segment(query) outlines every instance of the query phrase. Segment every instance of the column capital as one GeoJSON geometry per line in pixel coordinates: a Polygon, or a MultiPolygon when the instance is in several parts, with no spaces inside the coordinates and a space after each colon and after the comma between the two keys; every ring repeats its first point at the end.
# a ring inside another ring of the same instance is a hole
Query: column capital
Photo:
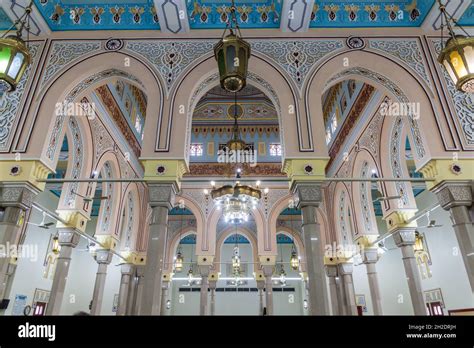
{"type": "Polygon", "coordinates": [[[58,230],[59,228],[72,229],[76,229],[82,232],[85,232],[86,227],[88,220],[89,222],[89,217],[85,216],[83,212],[75,210],[58,210],[56,211],[59,216],[64,222],[58,221],[57,226],[58,230]]]}
{"type": "Polygon", "coordinates": [[[178,185],[174,182],[148,182],[149,201],[151,208],[160,207],[165,207],[169,210],[173,208],[176,195],[178,191],[178,185]]]}
{"type": "Polygon", "coordinates": [[[184,173],[188,171],[187,165],[184,159],[142,159],[141,161],[144,167],[144,178],[149,184],[162,182],[163,183],[171,183],[176,186],[178,192],[181,179],[184,173]]]}
{"type": "Polygon", "coordinates": [[[262,270],[265,277],[271,277],[273,275],[274,271],[274,266],[272,265],[264,265],[263,267],[262,265],[262,270]]]}
{"type": "Polygon", "coordinates": [[[337,277],[338,275],[338,266],[336,265],[325,265],[325,271],[327,276],[330,277],[337,277]]]}
{"type": "Polygon", "coordinates": [[[377,262],[379,258],[378,249],[377,247],[371,247],[367,248],[364,248],[361,250],[361,254],[362,260],[364,264],[372,263],[376,263],[377,262]]]}
{"type": "Polygon", "coordinates": [[[413,227],[406,227],[408,228],[403,228],[399,229],[393,234],[393,238],[397,246],[400,247],[410,245],[414,245],[416,239],[415,232],[415,228],[413,227]]]}
{"type": "Polygon", "coordinates": [[[43,180],[47,178],[48,174],[52,172],[49,168],[44,165],[40,160],[21,160],[19,161],[0,161],[0,182],[10,184],[25,184],[39,191],[43,191],[45,187],[45,182],[38,182],[38,180],[43,180]]]}
{"type": "Polygon", "coordinates": [[[173,274],[172,272],[166,272],[162,274],[162,284],[166,282],[168,283],[172,280],[173,274]]]}
{"type": "Polygon", "coordinates": [[[210,272],[210,265],[198,265],[200,273],[202,277],[208,277],[210,272]]]}
{"type": "Polygon", "coordinates": [[[4,182],[0,184],[0,207],[15,207],[24,210],[26,210],[30,208],[36,195],[41,191],[39,190],[28,182],[22,183],[17,182],[13,183],[4,182]]]}
{"type": "Polygon", "coordinates": [[[408,222],[416,213],[417,210],[413,209],[408,209],[404,210],[399,210],[393,211],[384,218],[387,224],[388,232],[392,232],[399,229],[406,228],[416,228],[417,226],[416,221],[408,222]]]}
{"type": "Polygon", "coordinates": [[[287,175],[290,180],[290,188],[295,181],[319,181],[325,177],[325,169],[328,162],[330,158],[313,158],[303,159],[299,158],[295,159],[288,158],[284,160],[283,167],[282,171],[287,174],[287,175]]]}
{"type": "Polygon", "coordinates": [[[198,255],[197,258],[197,264],[200,266],[207,266],[209,267],[213,265],[214,259],[214,255],[198,255]]]}
{"type": "Polygon", "coordinates": [[[444,181],[450,181],[448,180],[456,181],[463,180],[468,181],[474,178],[474,159],[461,158],[456,160],[450,159],[433,159],[429,161],[421,168],[419,170],[423,175],[426,178],[434,179],[434,181],[427,181],[427,188],[431,190],[444,181]]]}
{"type": "Polygon", "coordinates": [[[63,246],[76,247],[79,242],[80,238],[80,236],[76,231],[74,228],[68,227],[64,227],[66,228],[58,228],[58,240],[60,245],[63,246]]]}
{"type": "Polygon", "coordinates": [[[261,280],[257,280],[257,289],[262,290],[265,288],[265,281],[261,280]]]}
{"type": "Polygon", "coordinates": [[[125,275],[133,275],[133,274],[135,270],[135,266],[133,264],[129,263],[125,263],[120,265],[121,267],[121,273],[125,275]]]}
{"type": "Polygon", "coordinates": [[[436,195],[443,209],[448,210],[453,207],[458,206],[471,206],[473,203],[473,194],[472,194],[474,183],[471,179],[471,181],[444,181],[432,189],[432,190],[436,195]]]}
{"type": "Polygon", "coordinates": [[[109,249],[97,249],[94,254],[94,258],[98,264],[110,264],[112,260],[113,254],[109,249]]]}
{"type": "Polygon", "coordinates": [[[290,189],[292,193],[296,194],[298,198],[297,206],[300,208],[307,206],[312,206],[317,207],[321,204],[322,200],[322,191],[321,187],[322,185],[322,181],[293,181],[290,189]]]}
{"type": "Polygon", "coordinates": [[[100,248],[103,249],[114,250],[116,247],[118,243],[118,238],[112,235],[106,235],[96,234],[96,238],[100,245],[100,248]]]}
{"type": "Polygon", "coordinates": [[[337,268],[338,266],[338,274],[342,276],[345,275],[351,275],[353,272],[353,264],[354,263],[345,261],[346,262],[338,263],[337,268]]]}

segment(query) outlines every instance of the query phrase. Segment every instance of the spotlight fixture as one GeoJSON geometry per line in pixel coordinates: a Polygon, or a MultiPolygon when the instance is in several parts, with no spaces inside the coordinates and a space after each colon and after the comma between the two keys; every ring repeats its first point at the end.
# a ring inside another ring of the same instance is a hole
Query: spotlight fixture
{"type": "Polygon", "coordinates": [[[441,23],[441,41],[444,42],[443,33],[444,27],[447,27],[450,37],[446,44],[439,55],[438,60],[444,67],[450,76],[459,91],[466,93],[474,93],[474,38],[469,35],[446,10],[446,6],[439,0],[438,0],[439,8],[441,13],[442,23],[444,19],[446,24],[441,23]],[[461,35],[456,35],[452,24],[456,25],[467,36],[461,35]]]}

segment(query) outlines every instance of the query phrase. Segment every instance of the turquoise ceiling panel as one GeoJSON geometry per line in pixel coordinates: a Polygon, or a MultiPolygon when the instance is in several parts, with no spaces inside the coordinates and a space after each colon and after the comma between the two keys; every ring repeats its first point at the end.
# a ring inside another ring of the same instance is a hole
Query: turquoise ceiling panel
{"type": "Polygon", "coordinates": [[[52,30],[111,30],[115,29],[120,30],[148,30],[159,29],[158,17],[153,4],[153,0],[94,0],[90,1],[76,0],[35,0],[36,5],[52,30]]]}
{"type": "MultiPolygon", "coordinates": [[[[153,0],[92,0],[88,1],[80,0],[34,0],[37,6],[52,30],[109,30],[113,29],[128,30],[154,30],[159,29],[158,17],[155,10],[153,0]]],[[[310,24],[310,28],[333,27],[415,27],[420,26],[436,0],[378,0],[366,1],[330,0],[316,0],[314,5],[310,24]]],[[[279,28],[282,8],[283,0],[238,0],[235,2],[237,9],[237,20],[241,28],[279,28]]],[[[186,4],[190,29],[209,29],[224,28],[229,17],[231,0],[186,0],[186,4]]],[[[464,14],[463,21],[467,23],[472,22],[473,6],[464,14]]]]}
{"type": "Polygon", "coordinates": [[[421,25],[436,0],[394,0],[390,1],[384,0],[358,1],[336,0],[316,0],[310,24],[310,28],[333,27],[339,28],[348,27],[417,27],[421,25]]]}
{"type": "Polygon", "coordinates": [[[6,14],[2,8],[0,8],[0,30],[2,30],[9,29],[12,25],[13,24],[9,17],[6,14]]]}
{"type": "Polygon", "coordinates": [[[474,1],[473,1],[468,9],[467,9],[459,20],[458,22],[460,25],[467,26],[474,26],[474,1]]]}

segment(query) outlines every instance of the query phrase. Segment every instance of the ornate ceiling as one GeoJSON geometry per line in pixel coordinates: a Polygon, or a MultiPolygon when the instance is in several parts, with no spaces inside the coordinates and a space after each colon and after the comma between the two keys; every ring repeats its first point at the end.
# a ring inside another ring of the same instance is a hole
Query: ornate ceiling
{"type": "MultiPolygon", "coordinates": [[[[212,89],[200,100],[195,109],[193,116],[193,125],[220,125],[233,124],[234,120],[233,118],[234,114],[235,100],[234,94],[223,90],[219,85],[212,89]]],[[[278,125],[278,118],[276,110],[270,100],[258,89],[248,84],[243,90],[238,93],[237,108],[239,119],[239,124],[244,125],[278,125]]]]}
{"type": "MultiPolygon", "coordinates": [[[[163,30],[171,32],[180,32],[192,29],[203,29],[224,28],[229,12],[231,2],[226,0],[73,0],[34,0],[41,13],[51,30],[106,30],[110,29],[131,30],[160,29],[161,24],[163,30]]],[[[328,0],[301,0],[297,1],[275,0],[236,0],[238,20],[242,28],[279,28],[285,26],[285,31],[299,31],[304,27],[314,28],[329,27],[415,27],[420,26],[436,0],[378,0],[364,1],[328,0]]]]}

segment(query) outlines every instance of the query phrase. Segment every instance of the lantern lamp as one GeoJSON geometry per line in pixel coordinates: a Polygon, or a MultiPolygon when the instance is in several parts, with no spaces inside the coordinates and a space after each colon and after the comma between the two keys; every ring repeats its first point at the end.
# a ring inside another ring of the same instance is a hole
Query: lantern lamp
{"type": "Polygon", "coordinates": [[[444,67],[455,85],[457,90],[467,93],[474,93],[474,38],[469,35],[446,10],[446,6],[439,0],[438,1],[442,20],[446,21],[445,25],[442,22],[441,29],[441,34],[443,34],[443,30],[446,25],[448,29],[450,37],[445,46],[439,55],[438,60],[444,67]],[[453,29],[451,22],[464,32],[466,36],[462,35],[456,35],[453,29]]]}
{"type": "Polygon", "coordinates": [[[299,259],[296,250],[293,250],[291,254],[290,263],[291,268],[294,270],[298,270],[299,266],[299,259]]]}
{"type": "Polygon", "coordinates": [[[175,271],[177,272],[181,272],[183,267],[183,258],[181,252],[178,252],[176,256],[175,262],[174,267],[175,265],[175,271]]]}
{"type": "Polygon", "coordinates": [[[423,241],[424,239],[423,235],[416,231],[415,234],[415,238],[414,251],[417,252],[423,252],[424,250],[424,245],[423,241]]]}
{"type": "Polygon", "coordinates": [[[221,87],[230,92],[237,92],[246,86],[246,80],[248,65],[248,61],[251,53],[250,44],[241,38],[240,31],[235,13],[236,9],[234,2],[232,0],[231,13],[222,37],[220,41],[214,46],[215,59],[217,60],[221,87]],[[231,32],[226,36],[227,29],[231,32]]]}
{"type": "Polygon", "coordinates": [[[60,253],[61,247],[59,243],[59,239],[56,235],[54,238],[53,236],[52,251],[54,254],[58,254],[60,253]]]}

